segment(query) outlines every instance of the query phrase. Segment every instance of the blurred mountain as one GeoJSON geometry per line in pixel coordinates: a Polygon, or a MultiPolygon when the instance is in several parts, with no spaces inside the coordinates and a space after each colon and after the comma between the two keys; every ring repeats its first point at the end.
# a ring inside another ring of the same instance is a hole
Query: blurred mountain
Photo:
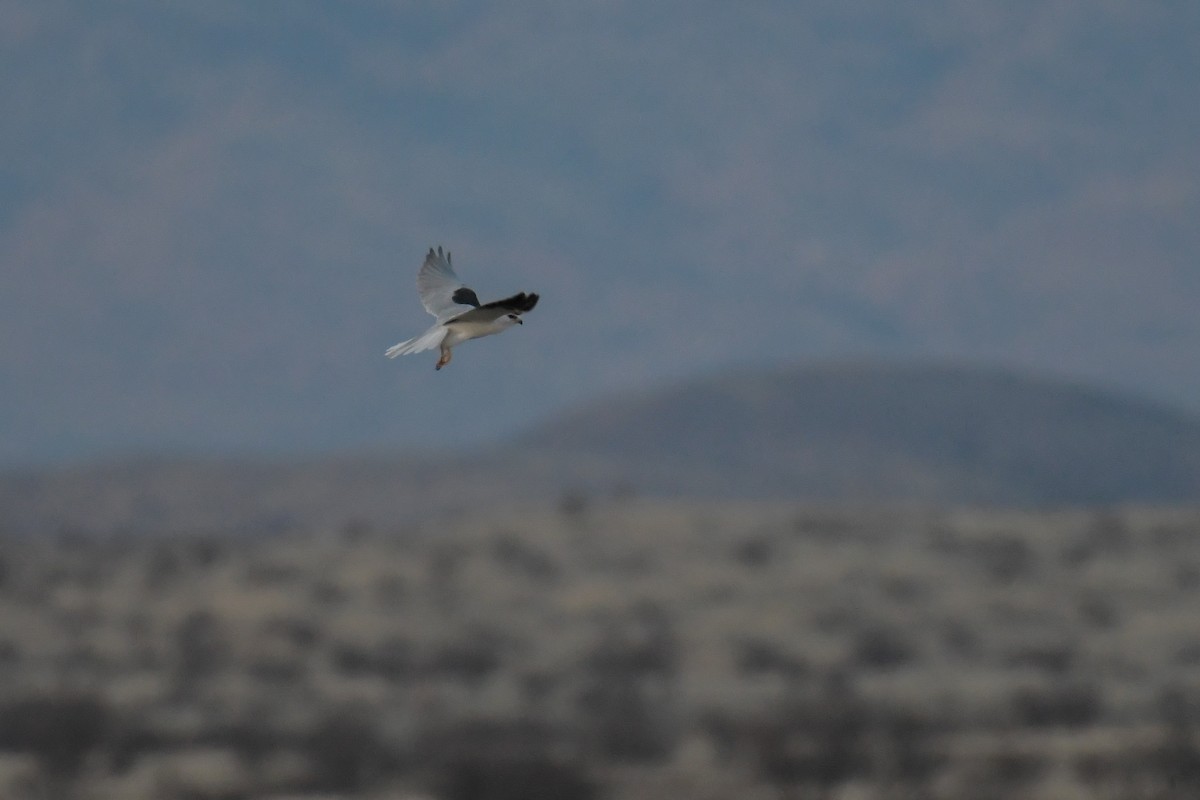
{"type": "Polygon", "coordinates": [[[962,366],[858,363],[730,373],[670,385],[655,392],[618,396],[567,413],[499,445],[447,456],[343,456],[301,461],[139,461],[5,475],[0,481],[0,526],[9,531],[61,530],[134,532],[239,530],[266,533],[313,527],[394,526],[486,506],[569,504],[611,494],[687,498],[778,499],[855,504],[904,503],[1032,506],[1195,503],[1200,497],[1200,417],[1107,391],[1013,371],[962,366]]]}
{"type": "Polygon", "coordinates": [[[876,364],[862,363],[719,375],[583,409],[529,432],[521,441],[526,446],[579,459],[619,464],[633,483],[666,492],[830,499],[854,501],[924,501],[941,503],[1088,504],[1123,502],[1184,502],[1200,499],[1200,417],[1098,389],[1017,372],[964,366],[876,364]]]}

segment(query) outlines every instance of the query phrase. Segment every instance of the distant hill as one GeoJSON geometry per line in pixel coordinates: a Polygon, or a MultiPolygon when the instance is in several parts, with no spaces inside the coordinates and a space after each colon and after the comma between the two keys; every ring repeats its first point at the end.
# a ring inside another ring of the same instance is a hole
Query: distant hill
{"type": "Polygon", "coordinates": [[[623,466],[630,480],[657,491],[850,500],[1009,504],[1096,504],[1120,502],[1186,502],[1200,500],[1200,417],[1141,400],[1045,377],[981,367],[885,364],[827,364],[702,378],[637,397],[620,398],[574,412],[528,433],[520,440],[525,447],[623,466]]]}
{"type": "Polygon", "coordinates": [[[388,456],[315,458],[299,462],[139,461],[0,476],[0,530],[265,531],[356,523],[389,526],[491,504],[556,503],[566,495],[619,493],[679,497],[783,499],[822,502],[1016,505],[1192,504],[1200,500],[1200,417],[1145,401],[1045,377],[977,367],[933,365],[831,364],[716,375],[576,409],[519,435],[504,445],[448,458],[388,456]]]}

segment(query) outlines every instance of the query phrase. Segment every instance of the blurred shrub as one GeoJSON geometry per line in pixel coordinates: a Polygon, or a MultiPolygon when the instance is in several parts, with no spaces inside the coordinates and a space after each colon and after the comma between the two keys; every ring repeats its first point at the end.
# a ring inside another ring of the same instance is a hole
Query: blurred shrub
{"type": "Polygon", "coordinates": [[[1095,513],[1088,526],[1085,537],[1094,555],[1121,557],[1127,554],[1133,548],[1133,535],[1125,519],[1119,512],[1111,510],[1100,510],[1095,513]]]}
{"type": "Polygon", "coordinates": [[[129,770],[137,760],[148,753],[162,752],[177,746],[174,739],[148,725],[145,719],[139,715],[118,713],[113,716],[105,742],[110,770],[116,774],[122,774],[129,770]]]}
{"type": "Polygon", "coordinates": [[[294,684],[299,682],[307,675],[307,664],[301,655],[276,652],[254,654],[245,666],[246,674],[265,684],[277,685],[294,684]]]}
{"type": "Polygon", "coordinates": [[[1060,557],[1063,565],[1078,569],[1096,559],[1108,557],[1124,557],[1133,546],[1133,536],[1124,518],[1115,512],[1104,509],[1095,513],[1083,531],[1071,539],[1062,549],[1060,557]]]}
{"type": "Polygon", "coordinates": [[[876,780],[905,787],[909,796],[922,796],[928,793],[921,791],[928,786],[949,760],[939,739],[945,735],[949,727],[944,720],[907,708],[884,707],[873,710],[871,726],[879,743],[875,755],[877,761],[872,770],[876,780]]]}
{"type": "Polygon", "coordinates": [[[112,672],[112,666],[104,656],[91,643],[75,641],[53,659],[54,668],[60,675],[73,680],[87,681],[105,677],[112,672]]]}
{"type": "Polygon", "coordinates": [[[199,732],[175,730],[137,710],[114,714],[105,743],[110,771],[122,775],[147,756],[153,757],[198,748],[207,748],[231,752],[247,765],[255,766],[274,750],[295,745],[299,737],[295,732],[282,730],[268,718],[261,706],[254,703],[241,711],[236,719],[225,721],[213,721],[199,732]]]}
{"type": "Polygon", "coordinates": [[[372,598],[378,609],[385,611],[394,611],[402,608],[408,599],[409,592],[407,583],[404,577],[398,574],[388,574],[377,577],[372,586],[372,598]]]}
{"type": "Polygon", "coordinates": [[[393,683],[401,683],[413,677],[419,669],[419,663],[415,647],[407,638],[395,635],[383,639],[377,643],[372,654],[374,671],[381,677],[393,683]]]}
{"type": "Polygon", "coordinates": [[[564,732],[530,720],[466,720],[426,733],[419,745],[418,754],[422,762],[432,766],[432,782],[437,797],[443,800],[590,800],[598,795],[596,785],[578,757],[570,755],[569,737],[564,732]]]}
{"type": "Polygon", "coordinates": [[[1192,636],[1184,639],[1176,646],[1173,656],[1173,662],[1182,667],[1193,668],[1200,667],[1200,636],[1192,636]]]}
{"type": "Polygon", "coordinates": [[[408,639],[400,636],[390,636],[371,646],[348,642],[336,642],[331,646],[329,656],[334,669],[346,677],[352,678],[375,675],[393,683],[401,683],[415,676],[422,668],[416,649],[408,639]]]}
{"type": "Polygon", "coordinates": [[[947,652],[961,659],[970,660],[976,659],[981,653],[980,639],[979,635],[967,621],[956,619],[949,619],[942,624],[940,638],[943,646],[947,652]]]}
{"type": "Polygon", "coordinates": [[[792,698],[782,703],[747,731],[750,737],[748,745],[761,776],[772,784],[784,788],[802,786],[813,787],[821,797],[827,795],[831,789],[853,778],[867,775],[869,764],[865,738],[870,726],[870,716],[867,708],[844,679],[834,675],[820,695],[792,698]]]}
{"type": "Polygon", "coordinates": [[[445,767],[438,782],[438,796],[444,800],[558,800],[591,800],[597,796],[597,787],[585,770],[578,762],[560,760],[544,755],[528,755],[494,757],[483,755],[461,758],[445,767]]]}
{"type": "Polygon", "coordinates": [[[518,676],[518,681],[524,703],[532,710],[536,709],[545,703],[551,696],[565,676],[560,673],[554,673],[549,670],[534,669],[522,672],[518,676]]]}
{"type": "Polygon", "coordinates": [[[769,564],[775,551],[775,546],[771,539],[765,536],[759,535],[746,538],[734,545],[732,549],[732,556],[739,563],[746,567],[754,569],[762,568],[769,564]]]}
{"type": "Polygon", "coordinates": [[[637,604],[627,616],[613,621],[606,627],[599,640],[586,655],[584,661],[585,669],[594,676],[605,677],[633,676],[666,679],[673,678],[681,662],[681,649],[670,614],[657,603],[645,601],[637,604]]]}
{"type": "Polygon", "coordinates": [[[1175,569],[1174,582],[1176,588],[1183,592],[1192,592],[1200,587],[1200,564],[1192,562],[1178,563],[1175,569]]]}
{"type": "Polygon", "coordinates": [[[646,762],[664,759],[674,747],[676,736],[674,725],[674,703],[671,687],[682,657],[670,615],[659,605],[648,601],[639,603],[624,617],[611,621],[583,658],[581,687],[577,695],[577,708],[592,747],[605,759],[646,762]]]}
{"type": "Polygon", "coordinates": [[[631,673],[592,678],[579,693],[577,709],[591,748],[603,760],[630,762],[659,762],[668,757],[674,748],[677,736],[673,723],[673,706],[668,695],[655,687],[648,686],[631,673]]]}
{"type": "Polygon", "coordinates": [[[559,499],[558,508],[560,515],[575,524],[581,523],[587,515],[591,502],[589,496],[581,490],[565,491],[559,499]]]}
{"type": "Polygon", "coordinates": [[[1171,800],[1193,800],[1200,797],[1200,696],[1177,686],[1172,686],[1161,691],[1158,700],[1159,713],[1163,730],[1161,741],[1149,760],[1155,767],[1163,784],[1169,789],[1165,797],[1171,800]]]}
{"type": "Polygon", "coordinates": [[[279,685],[298,682],[306,677],[313,649],[319,636],[319,630],[315,624],[304,619],[287,616],[275,616],[259,624],[257,633],[244,652],[245,672],[260,682],[279,685]]]}
{"type": "Polygon", "coordinates": [[[1084,591],[1078,602],[1078,611],[1082,620],[1092,627],[1099,630],[1110,630],[1116,628],[1120,620],[1120,616],[1117,606],[1112,599],[1099,592],[1091,591],[1084,591]]]}
{"type": "Polygon", "coordinates": [[[65,692],[19,698],[0,706],[0,750],[30,753],[37,757],[49,774],[69,777],[76,774],[87,755],[100,745],[107,733],[110,720],[110,708],[98,694],[65,692]]]}
{"type": "Polygon", "coordinates": [[[1054,727],[1079,728],[1095,724],[1102,717],[1104,708],[1102,693],[1095,684],[1083,682],[1059,682],[1044,686],[1023,688],[1016,691],[1010,701],[1017,724],[1038,728],[1054,727]]]}
{"type": "Polygon", "coordinates": [[[298,566],[261,557],[252,557],[245,566],[244,579],[247,584],[253,587],[262,588],[275,586],[280,587],[292,585],[300,581],[304,575],[303,570],[298,566]]]}
{"type": "Polygon", "coordinates": [[[157,800],[246,800],[249,796],[250,777],[235,754],[223,749],[197,747],[164,754],[149,759],[144,769],[152,778],[154,795],[157,800]]]}
{"type": "Polygon", "coordinates": [[[816,608],[812,613],[812,624],[819,632],[832,636],[843,635],[855,629],[859,622],[861,613],[859,609],[847,603],[835,602],[823,607],[816,608]]]}
{"type": "Polygon", "coordinates": [[[286,745],[292,744],[297,735],[296,731],[284,731],[258,708],[252,706],[243,710],[238,719],[214,729],[208,738],[211,745],[230,750],[246,763],[252,765],[257,765],[272,751],[286,745]]]}
{"type": "Polygon", "coordinates": [[[1068,673],[1076,661],[1076,647],[1074,643],[1066,642],[1044,642],[1042,643],[1028,643],[1014,647],[1005,654],[1003,662],[1005,667],[1021,669],[1032,669],[1054,676],[1061,677],[1068,673]]]}
{"type": "Polygon", "coordinates": [[[372,655],[366,646],[354,642],[336,641],[330,644],[329,657],[332,666],[335,671],[348,678],[362,677],[374,671],[374,663],[372,655]]]}
{"type": "Polygon", "coordinates": [[[811,511],[799,515],[792,521],[792,531],[795,537],[827,542],[841,542],[855,540],[861,532],[859,529],[862,524],[842,514],[811,511]]]}
{"type": "Polygon", "coordinates": [[[923,710],[865,701],[839,672],[826,677],[823,688],[810,693],[785,695],[780,702],[758,715],[749,716],[710,711],[702,716],[701,727],[711,741],[718,756],[725,759],[739,755],[750,760],[761,778],[781,790],[784,797],[836,797],[840,788],[855,781],[890,788],[879,797],[929,797],[929,789],[948,762],[944,741],[951,727],[944,718],[930,715],[923,710]]]}
{"type": "Polygon", "coordinates": [[[176,654],[176,677],[185,687],[218,674],[231,664],[232,654],[228,634],[219,618],[209,610],[196,610],[186,616],[176,629],[174,639],[176,654]]]}
{"type": "Polygon", "coordinates": [[[800,677],[809,671],[809,666],[803,658],[789,653],[781,643],[758,637],[746,637],[734,643],[734,662],[739,672],[748,677],[754,677],[773,674],[792,679],[800,677]]]}
{"type": "Polygon", "coordinates": [[[323,713],[302,743],[304,752],[313,769],[314,785],[310,788],[317,791],[354,793],[366,789],[389,771],[399,771],[399,755],[390,749],[382,737],[375,721],[378,715],[369,710],[353,706],[331,708],[323,713]]]}
{"type": "Polygon", "coordinates": [[[188,538],[186,542],[187,556],[190,563],[202,569],[209,569],[222,563],[230,553],[230,544],[227,539],[217,536],[197,534],[188,538]]]}
{"type": "Polygon", "coordinates": [[[143,562],[142,579],[143,588],[152,593],[168,590],[177,584],[184,567],[183,563],[176,550],[170,543],[157,541],[152,544],[143,562]]]}
{"type": "Polygon", "coordinates": [[[896,629],[879,625],[874,625],[856,634],[853,646],[853,660],[862,668],[872,670],[888,670],[897,668],[914,660],[916,649],[909,640],[896,629]]]}
{"type": "Polygon", "coordinates": [[[929,593],[929,586],[918,579],[910,576],[892,575],[885,578],[881,583],[882,594],[888,601],[903,605],[914,605],[928,597],[929,593]]]}
{"type": "Polygon", "coordinates": [[[558,577],[560,570],[553,558],[544,550],[523,540],[513,533],[503,532],[493,538],[491,545],[492,556],[496,562],[509,571],[528,579],[541,583],[547,583],[558,577]]]}
{"type": "Polygon", "coordinates": [[[457,580],[468,555],[466,549],[459,543],[440,543],[430,551],[427,572],[433,598],[438,607],[443,610],[451,610],[456,607],[460,598],[460,588],[457,580]]]}
{"type": "Polygon", "coordinates": [[[15,668],[20,664],[22,655],[19,645],[12,639],[6,637],[0,639],[0,670],[15,668]]]}
{"type": "Polygon", "coordinates": [[[349,599],[349,592],[345,587],[332,580],[324,579],[318,579],[311,585],[310,594],[313,601],[319,605],[332,608],[345,604],[349,599]]]}
{"type": "Polygon", "coordinates": [[[334,642],[330,648],[329,655],[333,668],[347,677],[377,676],[393,683],[402,683],[418,676],[428,675],[472,685],[483,682],[500,668],[509,639],[488,629],[469,629],[454,639],[441,643],[424,654],[408,639],[399,635],[387,637],[372,645],[342,641],[334,642]]]}
{"type": "Polygon", "coordinates": [[[975,542],[972,548],[976,560],[981,570],[998,584],[1007,585],[1019,579],[1029,578],[1036,565],[1036,554],[1028,542],[1016,535],[997,533],[988,538],[975,542]]]}
{"type": "Polygon", "coordinates": [[[374,532],[373,527],[369,520],[358,518],[350,518],[344,520],[339,530],[339,537],[342,544],[353,547],[363,544],[371,538],[374,532]]]}
{"type": "Polygon", "coordinates": [[[1039,752],[1030,752],[1005,744],[994,752],[987,754],[969,769],[970,776],[967,782],[972,789],[971,800],[1024,800],[1034,795],[1032,790],[1035,783],[1048,769],[1046,754],[1039,752]]]}
{"type": "Polygon", "coordinates": [[[41,766],[34,756],[27,754],[11,754],[0,752],[0,796],[7,800],[44,800],[53,794],[53,787],[49,786],[41,766]]]}
{"type": "Polygon", "coordinates": [[[425,667],[429,672],[471,685],[479,684],[497,670],[502,662],[502,653],[508,641],[500,634],[484,629],[477,629],[466,633],[458,638],[440,645],[428,657],[425,667]]]}
{"type": "Polygon", "coordinates": [[[321,635],[321,631],[317,624],[311,620],[300,616],[276,616],[264,621],[261,627],[262,635],[268,637],[278,636],[297,649],[310,649],[316,644],[321,635]]]}

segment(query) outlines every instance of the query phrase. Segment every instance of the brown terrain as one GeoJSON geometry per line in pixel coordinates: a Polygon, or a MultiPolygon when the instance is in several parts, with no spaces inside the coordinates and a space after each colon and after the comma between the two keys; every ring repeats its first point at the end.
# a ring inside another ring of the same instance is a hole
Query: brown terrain
{"type": "Polygon", "coordinates": [[[943,798],[947,800],[1196,798],[1200,791],[1200,511],[1127,506],[1095,510],[1023,511],[879,507],[870,510],[770,501],[675,502],[566,493],[555,504],[456,514],[385,527],[361,522],[265,535],[9,534],[0,544],[0,797],[195,800],[270,798],[435,798],[439,800],[542,798],[943,798]]]}

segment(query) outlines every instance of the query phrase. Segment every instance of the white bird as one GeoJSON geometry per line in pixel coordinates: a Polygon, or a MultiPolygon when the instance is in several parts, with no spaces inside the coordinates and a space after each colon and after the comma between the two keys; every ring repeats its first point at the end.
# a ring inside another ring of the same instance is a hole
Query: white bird
{"type": "Polygon", "coordinates": [[[421,301],[426,310],[437,319],[435,325],[422,334],[388,348],[385,354],[388,358],[419,352],[439,347],[441,354],[436,366],[438,371],[451,361],[453,347],[465,341],[501,332],[515,325],[523,324],[520,315],[533,309],[539,300],[539,294],[523,292],[504,299],[481,305],[474,291],[464,285],[452,269],[450,252],[443,254],[441,246],[435,251],[431,247],[417,276],[417,286],[421,301]]]}

